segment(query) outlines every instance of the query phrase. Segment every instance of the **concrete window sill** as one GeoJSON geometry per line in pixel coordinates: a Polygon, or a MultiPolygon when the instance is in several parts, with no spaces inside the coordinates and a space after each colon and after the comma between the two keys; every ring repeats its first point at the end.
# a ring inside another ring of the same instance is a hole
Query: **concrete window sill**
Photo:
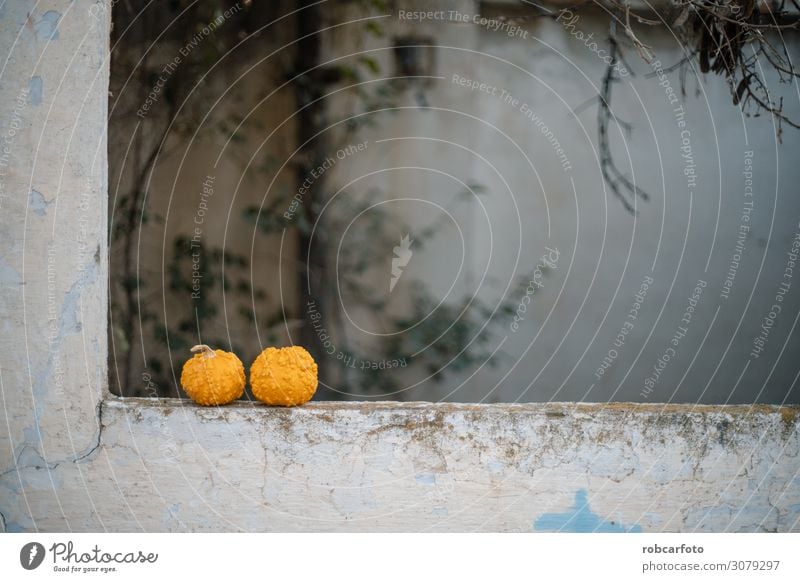
{"type": "Polygon", "coordinates": [[[340,530],[635,531],[786,531],[800,528],[800,432],[798,407],[637,404],[439,404],[419,402],[314,402],[291,410],[244,402],[216,408],[199,407],[189,401],[109,398],[103,402],[100,452],[94,456],[94,487],[102,486],[115,503],[105,508],[116,529],[246,531],[340,530]],[[121,498],[146,496],[153,501],[130,512],[118,503],[121,498]]]}

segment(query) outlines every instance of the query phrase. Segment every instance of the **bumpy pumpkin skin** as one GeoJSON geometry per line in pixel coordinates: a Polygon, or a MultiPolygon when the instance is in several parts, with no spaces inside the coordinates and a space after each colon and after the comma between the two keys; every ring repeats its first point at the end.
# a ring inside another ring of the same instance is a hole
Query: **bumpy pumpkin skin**
{"type": "Polygon", "coordinates": [[[252,364],[250,370],[250,381],[254,397],[269,405],[290,407],[306,403],[314,396],[318,383],[318,367],[310,353],[298,345],[284,348],[269,347],[262,351],[252,364]]]}
{"type": "Polygon", "coordinates": [[[181,385],[192,400],[201,405],[206,406],[224,405],[243,396],[246,381],[244,367],[241,361],[235,354],[221,350],[211,350],[207,348],[196,354],[184,364],[181,376],[181,385]]]}

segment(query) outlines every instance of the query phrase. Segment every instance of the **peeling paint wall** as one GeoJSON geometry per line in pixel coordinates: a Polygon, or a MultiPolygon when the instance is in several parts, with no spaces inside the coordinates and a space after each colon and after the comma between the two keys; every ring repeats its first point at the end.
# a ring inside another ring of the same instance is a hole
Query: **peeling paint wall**
{"type": "Polygon", "coordinates": [[[800,530],[800,432],[797,409],[765,407],[689,407],[646,405],[470,405],[321,403],[283,411],[244,403],[220,409],[202,409],[180,401],[121,400],[107,396],[106,345],[106,139],[108,2],[47,1],[6,3],[0,10],[0,48],[10,57],[0,75],[0,139],[4,141],[0,159],[0,390],[5,430],[0,430],[0,528],[4,531],[285,531],[289,530],[714,531],[800,530]]]}
{"type": "MultiPolygon", "coordinates": [[[[13,531],[15,522],[7,517],[12,508],[26,509],[25,492],[15,471],[34,471],[34,485],[58,491],[61,476],[47,471],[85,457],[97,446],[99,435],[98,408],[107,382],[106,297],[106,131],[109,16],[107,3],[48,0],[5,3],[0,11],[0,52],[7,57],[0,71],[0,301],[0,382],[5,430],[0,431],[0,505],[6,528],[13,531]]],[[[58,510],[51,517],[64,517],[58,510]]]]}

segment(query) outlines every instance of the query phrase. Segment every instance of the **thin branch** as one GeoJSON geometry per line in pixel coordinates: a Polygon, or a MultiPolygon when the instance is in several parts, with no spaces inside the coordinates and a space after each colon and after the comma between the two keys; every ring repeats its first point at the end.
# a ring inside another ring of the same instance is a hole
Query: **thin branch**
{"type": "Polygon", "coordinates": [[[626,211],[635,214],[635,208],[630,198],[639,197],[644,200],[649,200],[649,195],[618,169],[611,151],[609,132],[610,123],[617,120],[610,107],[612,92],[612,86],[615,81],[617,57],[619,53],[618,43],[614,36],[614,26],[612,25],[609,37],[610,51],[610,60],[603,78],[600,94],[598,98],[598,131],[601,173],[612,192],[620,201],[626,211]]]}

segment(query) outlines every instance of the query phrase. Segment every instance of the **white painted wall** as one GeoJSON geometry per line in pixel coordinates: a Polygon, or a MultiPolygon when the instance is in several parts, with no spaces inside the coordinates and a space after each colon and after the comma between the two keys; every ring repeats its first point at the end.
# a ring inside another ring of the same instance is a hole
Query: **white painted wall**
{"type": "MultiPolygon", "coordinates": [[[[107,166],[105,121],[107,108],[109,18],[107,2],[44,1],[5,3],[0,16],[0,50],[6,57],[0,73],[0,133],[4,142],[0,222],[0,387],[3,415],[0,454],[2,461],[0,501],[4,515],[16,507],[32,516],[36,505],[27,505],[25,495],[30,488],[44,487],[55,495],[59,489],[59,477],[47,470],[60,465],[77,468],[72,462],[91,454],[99,442],[99,405],[107,387],[106,278],[108,271],[106,234],[107,166]],[[27,470],[34,484],[25,484],[16,468],[27,470]]],[[[25,528],[36,529],[30,519],[25,528]]]]}
{"type": "Polygon", "coordinates": [[[796,530],[800,527],[800,434],[796,409],[765,407],[594,406],[590,405],[315,404],[287,411],[241,403],[222,409],[202,409],[181,401],[122,400],[108,395],[106,368],[106,205],[105,152],[108,3],[46,1],[8,5],[0,18],[0,45],[10,57],[0,77],[2,134],[10,153],[2,175],[0,315],[0,394],[3,412],[0,434],[0,527],[4,531],[98,531],[472,530],[525,531],[550,529],[659,531],[796,530]]]}
{"type": "MultiPolygon", "coordinates": [[[[800,179],[796,158],[800,133],[785,126],[779,145],[770,117],[748,118],[732,104],[728,87],[720,77],[687,75],[686,96],[681,96],[678,72],[666,77],[679,102],[670,104],[659,79],[647,76],[653,69],[629,49],[625,56],[636,76],[629,75],[613,86],[613,112],[632,127],[630,135],[612,127],[613,147],[619,167],[652,196],[650,202],[637,201],[636,216],[626,213],[602,180],[597,155],[596,106],[580,107],[598,93],[604,66],[599,57],[554,19],[534,19],[518,23],[523,34],[511,37],[485,26],[436,20],[399,20],[394,16],[379,20],[386,38],[364,43],[350,28],[330,30],[326,54],[333,58],[358,50],[379,58],[384,75],[394,74],[391,51],[374,50],[410,33],[435,39],[437,79],[424,92],[428,107],[419,108],[411,90],[397,112],[376,116],[376,125],[361,132],[352,141],[367,139],[375,145],[337,168],[332,177],[337,187],[358,180],[354,193],[372,186],[384,189],[386,199],[416,197],[444,204],[465,183],[482,183],[488,191],[455,213],[453,223],[413,257],[400,286],[421,279],[448,303],[475,294],[494,305],[504,298],[516,307],[526,293],[515,284],[529,280],[546,247],[559,249],[558,267],[550,270],[515,331],[507,322],[495,328],[491,347],[501,346],[497,368],[475,366],[439,385],[427,381],[402,393],[406,399],[493,402],[569,400],[669,401],[718,403],[798,402],[800,389],[795,383],[799,342],[794,331],[800,307],[796,276],[762,354],[750,356],[782,282],[792,242],[800,231],[800,202],[794,186],[800,179]],[[745,201],[745,157],[752,150],[753,208],[740,264],[728,299],[722,293],[736,246],[745,201]],[[654,279],[638,316],[622,348],[613,344],[646,277],[654,279]],[[652,391],[645,385],[680,325],[688,329],[652,391]],[[563,147],[572,169],[565,172],[552,146],[523,110],[523,104],[538,116],[563,147]],[[691,196],[684,171],[682,131],[686,131],[698,175],[691,196]],[[707,283],[689,327],[680,323],[698,280],[707,283]],[[498,89],[496,96],[453,83],[454,74],[498,89]],[[610,368],[595,376],[611,349],[618,349],[610,368]],[[675,107],[685,109],[685,128],[678,128],[675,107]],[[504,102],[502,90],[519,103],[504,102]],[[391,170],[400,165],[421,169],[391,170]],[[466,238],[463,250],[458,227],[466,238]]],[[[641,29],[664,68],[681,60],[681,49],[668,31],[641,29]]],[[[800,118],[800,87],[769,78],[775,100],[782,96],[786,114],[800,118]]],[[[421,201],[405,211],[412,238],[441,212],[421,201]]],[[[605,50],[606,19],[584,12],[573,30],[594,36],[605,50]]],[[[495,4],[462,1],[435,7],[472,15],[495,4]]],[[[396,9],[431,10],[427,2],[402,2],[396,9]]],[[[420,381],[428,371],[410,369],[405,385],[420,381]]],[[[346,104],[331,103],[332,118],[346,110],[346,104]]],[[[787,36],[790,53],[797,53],[797,35],[787,36]]],[[[385,249],[387,273],[393,250],[385,249]]]]}

